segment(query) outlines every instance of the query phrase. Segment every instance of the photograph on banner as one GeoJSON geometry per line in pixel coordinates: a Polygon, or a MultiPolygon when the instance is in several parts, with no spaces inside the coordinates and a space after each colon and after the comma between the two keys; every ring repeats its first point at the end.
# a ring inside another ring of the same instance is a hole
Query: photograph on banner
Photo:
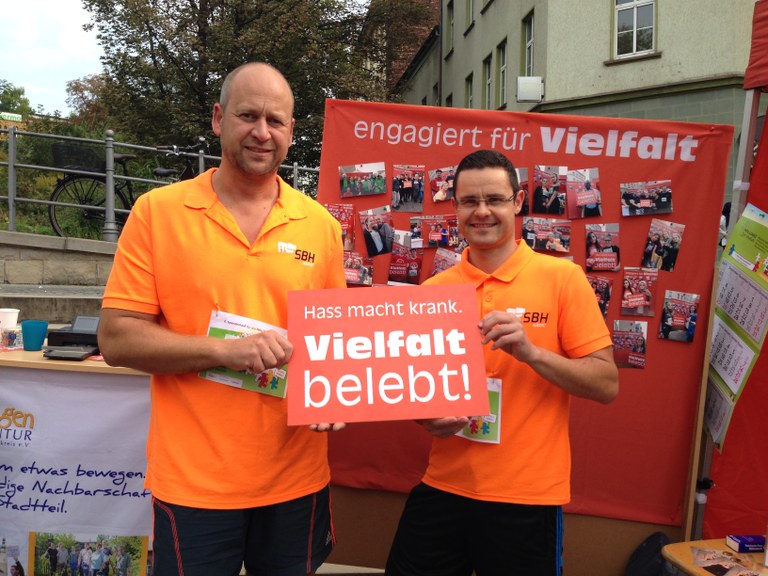
{"type": "Polygon", "coordinates": [[[566,175],[566,202],[567,209],[566,214],[569,219],[594,218],[602,216],[602,200],[599,188],[599,168],[590,168],[589,169],[569,170],[566,175]]]}
{"type": "Polygon", "coordinates": [[[526,216],[530,213],[530,208],[529,204],[530,200],[529,187],[530,189],[529,178],[529,171],[527,167],[520,168],[515,168],[520,188],[524,191],[524,200],[520,211],[518,215],[521,216],[526,216]]]}
{"type": "Polygon", "coordinates": [[[392,201],[391,203],[393,211],[420,213],[423,211],[423,201],[425,181],[424,179],[425,171],[425,166],[421,165],[395,164],[393,167],[393,174],[391,184],[392,201]]]}
{"type": "Polygon", "coordinates": [[[336,289],[288,292],[288,328],[294,348],[289,366],[291,377],[288,398],[288,425],[298,425],[331,422],[383,421],[439,417],[448,414],[486,415],[490,414],[475,289],[470,283],[457,285],[376,287],[366,290],[336,289]]]}
{"type": "MultiPolygon", "coordinates": [[[[281,398],[285,398],[286,388],[286,374],[287,364],[279,368],[268,369],[258,373],[251,372],[247,370],[239,371],[222,366],[207,369],[198,373],[198,377],[230,386],[281,398]]],[[[262,322],[258,320],[221,311],[215,310],[211,312],[207,335],[212,338],[229,339],[243,338],[266,331],[274,331],[286,337],[287,333],[285,329],[262,322]]]]}
{"type": "Polygon", "coordinates": [[[561,215],[565,213],[567,177],[567,167],[563,166],[553,166],[535,165],[533,173],[534,189],[532,211],[533,214],[544,214],[561,215]]]}
{"type": "Polygon", "coordinates": [[[621,183],[619,184],[621,199],[622,216],[636,216],[652,214],[669,213],[673,212],[672,199],[672,180],[649,181],[621,183]]]}
{"type": "Polygon", "coordinates": [[[371,286],[373,281],[373,258],[367,257],[353,251],[348,251],[344,250],[344,265],[346,282],[348,286],[354,285],[365,286],[371,286]]]}
{"type": "Polygon", "coordinates": [[[0,572],[5,576],[9,574],[18,575],[32,574],[28,565],[29,559],[29,534],[20,532],[13,532],[8,529],[4,531],[0,531],[0,538],[2,542],[2,547],[0,547],[0,572]]]}
{"type": "Polygon", "coordinates": [[[701,296],[697,294],[666,290],[663,305],[660,317],[658,338],[688,343],[693,342],[698,318],[698,306],[701,296]]]}
{"type": "Polygon", "coordinates": [[[333,203],[327,203],[323,205],[339,222],[341,226],[344,250],[354,250],[355,240],[355,216],[353,204],[333,203]]]}
{"type": "Polygon", "coordinates": [[[629,368],[644,369],[646,366],[646,351],[647,331],[648,323],[645,321],[615,320],[613,330],[612,337],[614,349],[614,360],[618,368],[629,368]]]}
{"type": "Polygon", "coordinates": [[[570,248],[571,226],[571,220],[565,220],[534,217],[530,216],[523,219],[522,239],[535,250],[549,252],[569,252],[570,248]]]}
{"type": "Polygon", "coordinates": [[[401,244],[395,242],[392,252],[390,263],[388,279],[388,284],[403,284],[418,285],[420,282],[421,271],[424,252],[423,249],[411,249],[401,244]]]}
{"type": "Polygon", "coordinates": [[[758,350],[764,344],[768,327],[768,214],[748,203],[742,214],[735,224],[726,242],[726,249],[722,255],[716,301],[716,314],[730,318],[735,324],[734,329],[744,337],[754,349],[758,350]]]}
{"type": "Polygon", "coordinates": [[[455,166],[445,166],[428,171],[430,192],[432,200],[435,204],[447,201],[452,199],[454,193],[455,166]]]}
{"type": "Polygon", "coordinates": [[[606,319],[611,298],[613,281],[610,277],[592,274],[587,273],[586,276],[595,293],[598,304],[604,318],[606,319]]]}
{"type": "Polygon", "coordinates": [[[432,269],[430,275],[430,277],[440,272],[445,270],[458,263],[461,259],[461,254],[449,249],[441,247],[437,249],[433,259],[432,269]]]}
{"type": "Polygon", "coordinates": [[[394,230],[391,206],[387,205],[382,206],[358,212],[358,214],[363,230],[367,254],[370,257],[391,253],[394,240],[394,230]]]}
{"type": "Polygon", "coordinates": [[[686,225],[653,218],[651,221],[641,260],[640,266],[650,268],[672,272],[677,260],[686,225]]]}
{"type": "Polygon", "coordinates": [[[419,216],[412,216],[409,223],[411,235],[411,248],[424,248],[423,229],[423,217],[419,216]]]}
{"type": "Polygon", "coordinates": [[[654,305],[656,301],[656,291],[658,272],[655,268],[625,267],[622,284],[621,307],[621,315],[648,316],[655,316],[654,305]]]}
{"type": "Polygon", "coordinates": [[[606,223],[604,224],[585,224],[586,254],[585,266],[587,271],[621,271],[619,223],[606,223]]]}
{"type": "Polygon", "coordinates": [[[424,216],[421,221],[422,227],[422,236],[425,237],[427,243],[425,247],[458,247],[460,240],[457,218],[455,214],[445,214],[443,215],[432,215],[424,216]]]}
{"type": "Polygon", "coordinates": [[[344,198],[385,194],[387,190],[385,175],[385,164],[383,161],[370,163],[339,166],[340,197],[344,198]]]}
{"type": "Polygon", "coordinates": [[[733,322],[728,317],[722,317],[716,313],[714,317],[711,341],[710,366],[713,370],[713,379],[728,388],[726,390],[734,399],[739,397],[759,355],[760,351],[753,348],[735,331],[733,322]]]}
{"type": "Polygon", "coordinates": [[[148,570],[148,537],[144,536],[62,533],[37,532],[30,534],[30,547],[34,549],[34,569],[25,573],[31,576],[38,574],[56,576],[81,574],[143,576],[148,570]]]}

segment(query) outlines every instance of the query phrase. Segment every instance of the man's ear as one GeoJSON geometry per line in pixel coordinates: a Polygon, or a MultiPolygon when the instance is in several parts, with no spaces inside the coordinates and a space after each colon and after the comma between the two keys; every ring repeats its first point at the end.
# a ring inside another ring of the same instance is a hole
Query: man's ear
{"type": "Polygon", "coordinates": [[[515,204],[515,214],[519,214],[521,212],[525,198],[525,192],[522,188],[516,192],[514,204],[515,204]]]}

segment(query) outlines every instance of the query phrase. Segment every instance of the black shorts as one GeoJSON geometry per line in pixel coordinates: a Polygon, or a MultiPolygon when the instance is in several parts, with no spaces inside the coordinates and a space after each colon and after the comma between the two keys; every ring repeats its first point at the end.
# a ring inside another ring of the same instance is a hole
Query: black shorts
{"type": "Polygon", "coordinates": [[[562,510],[560,506],[537,506],[481,501],[441,491],[421,483],[411,491],[398,527],[386,566],[387,576],[470,576],[474,571],[477,576],[560,576],[562,572],[562,510]]]}
{"type": "Polygon", "coordinates": [[[244,563],[249,574],[260,576],[304,576],[316,570],[329,555],[335,542],[331,516],[329,486],[318,492],[283,503],[249,509],[217,510],[185,507],[153,499],[153,543],[152,576],[238,576],[244,563]]]}

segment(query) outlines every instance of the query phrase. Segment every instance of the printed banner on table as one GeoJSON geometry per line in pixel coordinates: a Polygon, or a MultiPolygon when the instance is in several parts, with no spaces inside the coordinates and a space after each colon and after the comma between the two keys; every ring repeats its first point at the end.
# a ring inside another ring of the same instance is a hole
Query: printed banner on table
{"type": "Polygon", "coordinates": [[[145,446],[149,415],[149,377],[30,369],[3,367],[0,397],[0,536],[4,542],[7,566],[0,563],[0,574],[9,574],[11,566],[21,566],[25,575],[51,574],[49,546],[80,550],[106,548],[114,554],[121,545],[128,551],[132,563],[142,574],[146,565],[148,537],[151,532],[151,494],[143,488],[146,467],[145,446]]]}
{"type": "Polygon", "coordinates": [[[462,415],[485,415],[490,413],[475,291],[471,285],[445,285],[345,290],[293,291],[288,296],[288,334],[295,348],[289,364],[288,397],[288,425],[330,422],[380,421],[462,415]]]}

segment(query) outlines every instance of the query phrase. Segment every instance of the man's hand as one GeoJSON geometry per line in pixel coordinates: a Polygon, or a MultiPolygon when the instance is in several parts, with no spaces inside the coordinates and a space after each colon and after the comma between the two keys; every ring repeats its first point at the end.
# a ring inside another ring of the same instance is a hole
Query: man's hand
{"type": "Polygon", "coordinates": [[[417,423],[424,427],[426,431],[439,438],[445,438],[454,435],[465,427],[469,421],[468,417],[463,416],[459,417],[445,417],[433,419],[426,419],[416,420],[417,423]]]}
{"type": "Polygon", "coordinates": [[[478,325],[483,338],[482,343],[486,344],[493,341],[492,350],[500,349],[513,356],[519,361],[529,363],[534,360],[537,350],[527,336],[521,319],[515,313],[500,311],[493,311],[483,316],[478,325]]]}
{"type": "Polygon", "coordinates": [[[294,346],[283,336],[274,331],[269,330],[254,335],[236,339],[228,339],[223,341],[227,347],[225,366],[234,370],[246,370],[252,373],[258,373],[268,369],[281,367],[290,359],[294,346]]]}

